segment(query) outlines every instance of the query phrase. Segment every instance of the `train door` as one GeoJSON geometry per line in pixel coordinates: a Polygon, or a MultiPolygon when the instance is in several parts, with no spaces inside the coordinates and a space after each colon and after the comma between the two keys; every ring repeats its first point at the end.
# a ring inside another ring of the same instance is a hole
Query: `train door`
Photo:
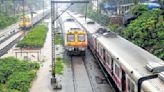
{"type": "Polygon", "coordinates": [[[121,81],[122,87],[122,91],[124,92],[126,88],[126,77],[125,72],[122,68],[122,77],[121,81]]]}
{"type": "Polygon", "coordinates": [[[115,59],[111,58],[111,63],[112,75],[114,75],[113,71],[114,73],[113,69],[113,64],[114,66],[113,62],[114,60],[115,59]]]}
{"type": "Polygon", "coordinates": [[[95,55],[98,55],[99,49],[99,45],[96,38],[94,39],[95,43],[95,52],[96,50],[95,55]]]}
{"type": "Polygon", "coordinates": [[[105,55],[105,50],[106,49],[102,48],[103,52],[102,51],[102,55],[104,63],[105,65],[106,62],[106,58],[105,57],[106,53],[105,55]]]}
{"type": "Polygon", "coordinates": [[[96,39],[93,34],[92,36],[91,34],[91,39],[92,43],[89,44],[93,44],[90,46],[92,46],[91,49],[92,47],[92,51],[96,56],[97,47],[96,49],[97,45],[96,39]]]}
{"type": "Polygon", "coordinates": [[[126,73],[126,92],[135,92],[136,90],[135,83],[126,73]]]}

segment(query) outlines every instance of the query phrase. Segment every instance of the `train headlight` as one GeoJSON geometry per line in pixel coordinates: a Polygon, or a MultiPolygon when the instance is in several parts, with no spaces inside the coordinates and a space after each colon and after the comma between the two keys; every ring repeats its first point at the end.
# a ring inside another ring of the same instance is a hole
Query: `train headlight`
{"type": "Polygon", "coordinates": [[[86,48],[84,47],[79,47],[80,52],[81,51],[85,51],[86,48]]]}
{"type": "Polygon", "coordinates": [[[70,46],[68,46],[65,48],[69,51],[70,51],[74,50],[74,47],[70,46]]]}

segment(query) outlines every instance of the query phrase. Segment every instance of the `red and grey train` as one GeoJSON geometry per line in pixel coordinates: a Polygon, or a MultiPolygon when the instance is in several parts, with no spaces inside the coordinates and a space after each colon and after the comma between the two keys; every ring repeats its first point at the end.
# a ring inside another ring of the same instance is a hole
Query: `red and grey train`
{"type": "Polygon", "coordinates": [[[88,42],[88,44],[90,48],[93,53],[99,60],[110,76],[115,83],[120,92],[164,92],[164,62],[160,59],[141,48],[132,43],[116,34],[112,32],[108,31],[97,23],[89,24],[86,21],[83,17],[79,17],[79,15],[72,13],[68,13],[70,14],[76,19],[87,32],[88,42]]]}

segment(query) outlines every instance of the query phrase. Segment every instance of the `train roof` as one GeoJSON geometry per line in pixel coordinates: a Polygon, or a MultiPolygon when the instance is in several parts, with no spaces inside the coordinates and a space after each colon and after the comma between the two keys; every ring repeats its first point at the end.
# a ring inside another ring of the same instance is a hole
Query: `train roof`
{"type": "Polygon", "coordinates": [[[65,12],[62,16],[62,19],[64,27],[63,26],[64,30],[64,34],[65,33],[71,30],[75,29],[78,30],[76,29],[81,30],[82,29],[79,24],[74,21],[69,22],[71,21],[64,21],[71,18],[67,16],[70,16],[66,13],[65,12]]]}
{"type": "MultiPolygon", "coordinates": [[[[143,49],[137,46],[123,38],[118,35],[114,34],[115,36],[110,37],[106,37],[102,35],[101,35],[97,38],[100,43],[103,44],[108,51],[114,56],[119,59],[118,63],[120,63],[122,68],[129,72],[128,73],[135,81],[137,83],[139,78],[150,75],[152,75],[155,73],[150,72],[148,67],[147,69],[146,67],[150,66],[153,68],[160,66],[163,67],[160,69],[164,69],[164,61],[163,61],[155,56],[151,54],[143,49]]],[[[147,81],[143,82],[142,86],[146,89],[145,85],[151,85],[148,87],[152,87],[151,91],[152,90],[154,90],[153,89],[160,92],[164,92],[164,81],[163,81],[158,77],[159,78],[152,79],[149,81],[147,81]]],[[[96,30],[100,27],[102,27],[98,24],[95,24],[91,25],[83,24],[87,30],[87,31],[91,33],[95,33],[96,30]]],[[[85,20],[76,16],[77,20],[82,21],[82,23],[84,23],[85,20]]],[[[152,92],[156,92],[154,91],[152,91],[152,92]]],[[[96,33],[95,35],[97,35],[96,33]]]]}
{"type": "MultiPolygon", "coordinates": [[[[37,10],[33,12],[33,18],[43,13],[43,11],[43,10],[38,10],[37,10]]],[[[31,14],[27,14],[27,16],[25,13],[24,18],[30,18],[31,20],[31,14]]],[[[44,8],[44,12],[49,11],[51,10],[48,8],[46,9],[45,10],[44,8]]],[[[23,18],[23,14],[22,16],[19,18],[23,18]]]]}
{"type": "MultiPolygon", "coordinates": [[[[116,56],[116,58],[119,58],[119,63],[121,63],[122,67],[127,69],[129,73],[132,72],[134,72],[131,74],[134,79],[137,83],[138,82],[137,80],[142,77],[152,75],[153,73],[147,70],[146,67],[149,64],[153,66],[151,67],[155,67],[159,65],[160,65],[164,66],[164,62],[160,59],[146,51],[130,42],[123,38],[119,36],[113,37],[106,37],[102,36],[97,39],[105,46],[105,48],[110,52],[116,56]],[[134,74],[135,76],[132,75],[134,74]],[[128,70],[127,68],[128,66],[128,70]]],[[[160,92],[162,92],[164,91],[164,82],[163,82],[158,78],[151,81],[154,87],[160,90],[160,92]],[[163,91],[161,91],[162,89],[163,91]]]]}

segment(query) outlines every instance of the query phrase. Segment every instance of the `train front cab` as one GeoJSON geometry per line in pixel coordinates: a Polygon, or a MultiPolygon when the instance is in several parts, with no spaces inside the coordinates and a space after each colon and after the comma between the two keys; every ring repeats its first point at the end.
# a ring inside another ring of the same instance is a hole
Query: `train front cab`
{"type": "Polygon", "coordinates": [[[31,20],[29,16],[24,16],[23,18],[23,15],[20,19],[20,22],[18,22],[19,26],[21,30],[28,30],[31,24],[31,20]]]}
{"type": "Polygon", "coordinates": [[[78,54],[82,55],[85,55],[86,48],[87,44],[87,40],[85,32],[80,32],[76,31],[74,32],[70,32],[66,33],[65,40],[65,48],[68,54],[71,55],[80,55],[78,54]]]}

